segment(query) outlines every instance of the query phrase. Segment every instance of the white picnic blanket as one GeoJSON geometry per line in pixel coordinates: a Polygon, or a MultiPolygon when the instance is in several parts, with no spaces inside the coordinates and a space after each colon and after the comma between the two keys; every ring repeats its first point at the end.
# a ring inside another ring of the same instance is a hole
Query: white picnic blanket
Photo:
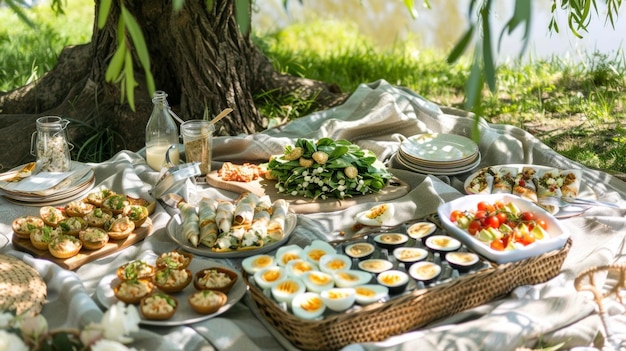
{"type": "MultiPolygon", "coordinates": [[[[453,350],[514,350],[519,347],[562,344],[562,349],[596,346],[603,329],[593,302],[573,288],[573,278],[586,268],[615,262],[623,258],[623,244],[626,233],[625,211],[598,207],[591,209],[581,216],[563,220],[564,227],[571,232],[573,244],[560,275],[542,285],[519,287],[511,295],[434,323],[419,330],[390,338],[385,341],[345,346],[345,350],[453,350]]],[[[402,138],[426,132],[453,133],[470,137],[475,118],[460,111],[442,109],[413,92],[382,80],[360,86],[343,105],[298,119],[284,126],[257,134],[214,138],[214,169],[223,162],[264,161],[301,137],[314,139],[324,137],[347,139],[373,151],[392,168],[397,175],[410,184],[411,192],[394,201],[397,223],[435,212],[440,204],[464,195],[462,185],[467,174],[455,176],[431,176],[399,169],[393,158],[402,138]]],[[[49,285],[49,301],[42,312],[58,326],[77,326],[98,318],[103,313],[92,298],[100,279],[121,264],[148,251],[162,252],[176,247],[164,229],[171,214],[158,204],[154,217],[154,234],[143,241],[114,255],[90,263],[73,272],[65,271],[46,261],[34,259],[9,247],[2,252],[19,256],[36,267],[49,285]]],[[[171,349],[198,350],[202,348],[224,350],[254,349],[273,350],[293,349],[292,345],[261,318],[251,306],[249,296],[219,317],[189,325],[174,327],[144,327],[136,346],[146,349],[164,350],[171,349]],[[168,343],[158,346],[156,334],[162,334],[168,343]]],[[[626,183],[606,173],[588,169],[556,153],[527,132],[513,126],[489,124],[482,118],[479,122],[481,162],[478,166],[527,163],[564,168],[583,168],[583,180],[600,199],[620,203],[626,209],[626,183]]],[[[139,153],[122,152],[103,164],[93,164],[97,184],[146,195],[159,175],[149,169],[139,153]]],[[[303,244],[315,238],[335,239],[337,232],[351,227],[355,214],[374,204],[364,203],[338,212],[298,215],[298,224],[289,242],[303,244]]],[[[36,208],[14,205],[0,198],[0,233],[10,236],[12,219],[25,213],[37,213],[36,208]]],[[[238,194],[204,186],[199,194],[190,181],[179,192],[189,198],[205,195],[233,198],[238,194]]]]}

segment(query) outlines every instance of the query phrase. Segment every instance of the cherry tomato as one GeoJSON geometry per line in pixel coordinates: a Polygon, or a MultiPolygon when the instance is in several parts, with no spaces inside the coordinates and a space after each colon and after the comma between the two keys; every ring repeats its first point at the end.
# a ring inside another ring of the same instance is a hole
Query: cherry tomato
{"type": "Polygon", "coordinates": [[[495,209],[499,210],[505,208],[505,206],[504,202],[500,201],[496,201],[494,204],[495,209]]]}
{"type": "Polygon", "coordinates": [[[503,251],[506,247],[506,246],[502,240],[503,239],[495,239],[490,243],[490,247],[495,250],[499,251],[503,251]]]}
{"type": "Polygon", "coordinates": [[[496,215],[501,224],[507,223],[508,219],[507,214],[503,212],[500,212],[496,214],[496,215]]]}
{"type": "Polygon", "coordinates": [[[477,204],[477,210],[480,211],[485,211],[488,213],[494,212],[495,210],[495,206],[485,201],[482,201],[477,204]]]}
{"type": "Polygon", "coordinates": [[[535,214],[531,212],[522,212],[521,214],[520,212],[519,218],[523,221],[531,221],[535,219],[535,214]]]}
{"type": "Polygon", "coordinates": [[[488,215],[486,211],[478,211],[474,214],[474,218],[481,221],[482,222],[488,215]]]}
{"type": "Polygon", "coordinates": [[[535,242],[536,239],[534,235],[530,232],[527,232],[523,234],[522,240],[517,241],[519,242],[525,246],[535,242]]]}
{"type": "Polygon", "coordinates": [[[485,225],[489,226],[489,227],[497,229],[500,225],[500,221],[497,216],[493,215],[492,216],[488,216],[485,221],[485,225]]]}
{"type": "Polygon", "coordinates": [[[463,211],[459,210],[453,210],[450,215],[450,219],[452,222],[456,222],[459,218],[461,218],[465,215],[463,211]]]}
{"type": "Polygon", "coordinates": [[[469,224],[468,228],[468,232],[472,235],[476,235],[482,228],[483,227],[481,222],[478,220],[474,220],[469,224]]]}

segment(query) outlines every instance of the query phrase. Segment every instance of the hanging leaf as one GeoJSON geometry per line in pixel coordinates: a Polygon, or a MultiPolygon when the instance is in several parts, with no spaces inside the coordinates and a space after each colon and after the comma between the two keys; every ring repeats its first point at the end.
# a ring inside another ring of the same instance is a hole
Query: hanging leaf
{"type": "Polygon", "coordinates": [[[112,0],[102,0],[99,7],[98,16],[98,29],[102,29],[106,23],[110,10],[112,4],[112,0]]]}
{"type": "Polygon", "coordinates": [[[105,75],[105,80],[109,82],[113,82],[120,74],[124,66],[124,62],[126,54],[126,49],[125,45],[118,46],[118,47],[113,56],[107,68],[105,75]]]}
{"type": "Polygon", "coordinates": [[[473,36],[475,26],[472,24],[458,42],[450,53],[447,59],[447,63],[452,63],[458,60],[463,53],[467,48],[473,36]]]}
{"type": "Polygon", "coordinates": [[[251,0],[235,0],[235,14],[236,20],[242,34],[247,37],[250,33],[251,25],[251,0]]]}

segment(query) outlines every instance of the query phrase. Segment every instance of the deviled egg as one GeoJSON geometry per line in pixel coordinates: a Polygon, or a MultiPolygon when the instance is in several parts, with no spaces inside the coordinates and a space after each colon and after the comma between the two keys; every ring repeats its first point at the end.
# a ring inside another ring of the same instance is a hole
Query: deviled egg
{"type": "Polygon", "coordinates": [[[262,269],[258,271],[254,274],[254,281],[263,289],[271,288],[283,280],[287,278],[287,273],[284,267],[277,266],[273,266],[262,269]]]}
{"type": "Polygon", "coordinates": [[[366,242],[356,242],[358,243],[353,243],[345,247],[344,251],[347,256],[361,260],[367,259],[371,257],[375,251],[375,247],[373,244],[366,242]]]}
{"type": "Polygon", "coordinates": [[[288,262],[286,268],[288,275],[294,277],[301,277],[305,272],[310,271],[316,270],[318,269],[316,265],[312,263],[307,260],[301,259],[296,259],[288,262]]]}
{"type": "Polygon", "coordinates": [[[394,205],[391,203],[384,203],[375,206],[365,211],[361,212],[356,215],[356,222],[368,226],[381,226],[385,223],[390,221],[393,218],[395,211],[394,205]]]}
{"type": "Polygon", "coordinates": [[[308,291],[320,293],[321,291],[329,289],[334,287],[334,281],[332,275],[323,272],[317,271],[309,271],[302,274],[301,278],[306,287],[308,291]]]}
{"type": "Polygon", "coordinates": [[[435,263],[428,261],[423,261],[413,264],[409,269],[409,274],[412,278],[416,280],[421,281],[425,284],[429,284],[437,279],[441,273],[441,266],[435,263]]]}
{"type": "Polygon", "coordinates": [[[436,229],[436,225],[431,222],[418,222],[411,225],[407,230],[407,234],[412,238],[418,240],[423,240],[427,237],[434,233],[436,229]]]}
{"type": "Polygon", "coordinates": [[[421,248],[411,247],[400,247],[393,250],[393,255],[399,262],[404,263],[407,268],[411,265],[427,258],[429,253],[427,250],[421,248]]]}
{"type": "Polygon", "coordinates": [[[336,312],[340,312],[345,310],[351,307],[354,303],[356,299],[356,294],[354,288],[333,288],[331,289],[325,290],[320,293],[322,300],[328,309],[336,312]]]}
{"type": "Polygon", "coordinates": [[[274,266],[276,265],[276,261],[274,257],[270,255],[264,254],[260,254],[258,255],[250,256],[245,258],[242,262],[242,267],[248,274],[253,275],[258,271],[265,268],[274,266]]]}
{"type": "Polygon", "coordinates": [[[456,251],[447,253],[445,257],[446,261],[454,268],[461,272],[465,272],[470,270],[476,266],[479,261],[479,257],[477,254],[470,252],[464,252],[456,251]]]}
{"type": "Polygon", "coordinates": [[[382,285],[388,288],[390,294],[398,294],[404,292],[409,282],[409,275],[403,271],[397,270],[390,270],[380,273],[377,277],[377,282],[382,285]]]}
{"type": "Polygon", "coordinates": [[[292,313],[296,316],[300,318],[310,320],[315,319],[321,316],[325,312],[326,307],[321,297],[318,293],[310,292],[305,292],[294,297],[291,304],[292,309],[292,313]]]}
{"type": "Polygon", "coordinates": [[[331,274],[338,271],[347,270],[351,268],[352,262],[351,258],[345,255],[339,254],[328,254],[321,257],[319,263],[319,267],[321,271],[327,273],[331,274]]]}
{"type": "Polygon", "coordinates": [[[333,254],[336,252],[335,248],[328,243],[328,242],[317,239],[312,241],[309,245],[304,248],[305,259],[306,259],[315,264],[318,265],[319,261],[321,257],[327,254],[333,254]]]}
{"type": "Polygon", "coordinates": [[[458,250],[461,246],[461,242],[455,238],[445,235],[433,235],[428,237],[425,242],[425,246],[434,251],[442,253],[445,253],[458,250]]]}
{"type": "Polygon", "coordinates": [[[364,284],[366,285],[356,286],[355,289],[355,299],[358,304],[365,305],[373,303],[389,297],[389,289],[385,286],[380,285],[376,284],[364,284]]]}
{"type": "Polygon", "coordinates": [[[372,277],[372,273],[367,272],[359,270],[346,270],[333,273],[333,277],[336,286],[341,288],[350,287],[367,284],[371,281],[372,277]]]}
{"type": "Polygon", "coordinates": [[[400,233],[382,233],[375,235],[374,240],[375,244],[382,248],[385,248],[389,250],[393,250],[395,248],[405,245],[408,241],[409,238],[408,235],[400,233]]]}
{"type": "Polygon", "coordinates": [[[302,281],[298,278],[294,277],[288,277],[272,287],[271,292],[274,299],[279,302],[284,302],[290,304],[296,296],[305,293],[306,287],[302,281]]]}
{"type": "Polygon", "coordinates": [[[389,270],[393,268],[393,263],[387,260],[379,259],[369,259],[358,262],[359,269],[368,272],[376,274],[389,270]]]}
{"type": "Polygon", "coordinates": [[[276,253],[276,259],[279,266],[285,267],[289,261],[297,259],[305,259],[304,250],[300,247],[296,245],[286,245],[288,246],[283,246],[278,249],[276,253]]]}

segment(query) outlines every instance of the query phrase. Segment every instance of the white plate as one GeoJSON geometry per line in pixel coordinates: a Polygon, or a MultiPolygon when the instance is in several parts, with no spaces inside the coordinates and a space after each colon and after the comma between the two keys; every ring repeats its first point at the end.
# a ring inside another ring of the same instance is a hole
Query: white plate
{"type": "Polygon", "coordinates": [[[166,227],[168,234],[172,240],[184,248],[185,250],[193,253],[199,255],[216,258],[241,258],[263,253],[268,252],[280,246],[288,240],[290,235],[295,228],[297,221],[297,216],[291,212],[286,218],[283,238],[268,245],[263,246],[257,249],[225,252],[216,252],[205,246],[200,245],[197,247],[191,246],[182,233],[182,219],[180,214],[175,214],[169,221],[166,227]]]}
{"type": "Polygon", "coordinates": [[[468,165],[462,167],[442,168],[434,168],[424,167],[418,166],[407,161],[399,154],[395,154],[395,159],[402,165],[408,169],[412,171],[425,174],[440,175],[455,175],[472,171],[474,169],[480,164],[481,158],[479,154],[476,160],[472,163],[468,165]]]}
{"type": "Polygon", "coordinates": [[[570,235],[556,218],[542,208],[531,202],[511,194],[492,194],[482,195],[477,194],[473,195],[467,195],[441,205],[437,208],[440,221],[449,234],[455,237],[464,243],[468,248],[489,260],[499,264],[517,261],[540,255],[547,252],[563,248],[570,235]],[[537,241],[524,247],[506,251],[497,251],[492,249],[486,244],[480,241],[466,231],[460,228],[450,220],[450,215],[453,210],[475,210],[479,201],[486,201],[490,203],[501,201],[505,203],[512,202],[522,211],[527,211],[534,212],[537,218],[545,220],[547,224],[547,230],[549,237],[537,241]]]}
{"type": "Polygon", "coordinates": [[[452,134],[433,133],[429,134],[421,134],[409,137],[401,143],[400,148],[405,153],[413,157],[425,160],[445,162],[458,161],[471,156],[478,152],[478,145],[468,138],[460,135],[452,134]]]}
{"type": "MultiPolygon", "coordinates": [[[[246,291],[246,285],[242,278],[241,274],[232,268],[204,258],[194,257],[191,262],[188,268],[193,274],[207,267],[222,267],[236,272],[238,277],[236,282],[227,294],[228,298],[226,304],[213,314],[205,315],[197,313],[192,309],[187,300],[189,295],[196,291],[192,281],[184,290],[178,293],[170,294],[178,299],[179,304],[179,308],[174,315],[170,319],[161,321],[144,319],[140,314],[140,324],[159,326],[174,326],[195,323],[215,317],[227,311],[241,299],[246,291]]],[[[119,301],[114,295],[113,288],[119,281],[115,273],[113,273],[102,278],[97,287],[96,292],[96,297],[99,303],[106,309],[119,301]]],[[[153,255],[150,259],[143,259],[146,263],[154,264],[157,255],[153,255]]]]}
{"type": "Polygon", "coordinates": [[[89,182],[69,192],[49,197],[28,197],[6,194],[2,194],[8,201],[19,205],[32,206],[51,206],[66,203],[75,199],[81,198],[89,193],[94,186],[95,182],[95,176],[92,176],[89,182]]]}

